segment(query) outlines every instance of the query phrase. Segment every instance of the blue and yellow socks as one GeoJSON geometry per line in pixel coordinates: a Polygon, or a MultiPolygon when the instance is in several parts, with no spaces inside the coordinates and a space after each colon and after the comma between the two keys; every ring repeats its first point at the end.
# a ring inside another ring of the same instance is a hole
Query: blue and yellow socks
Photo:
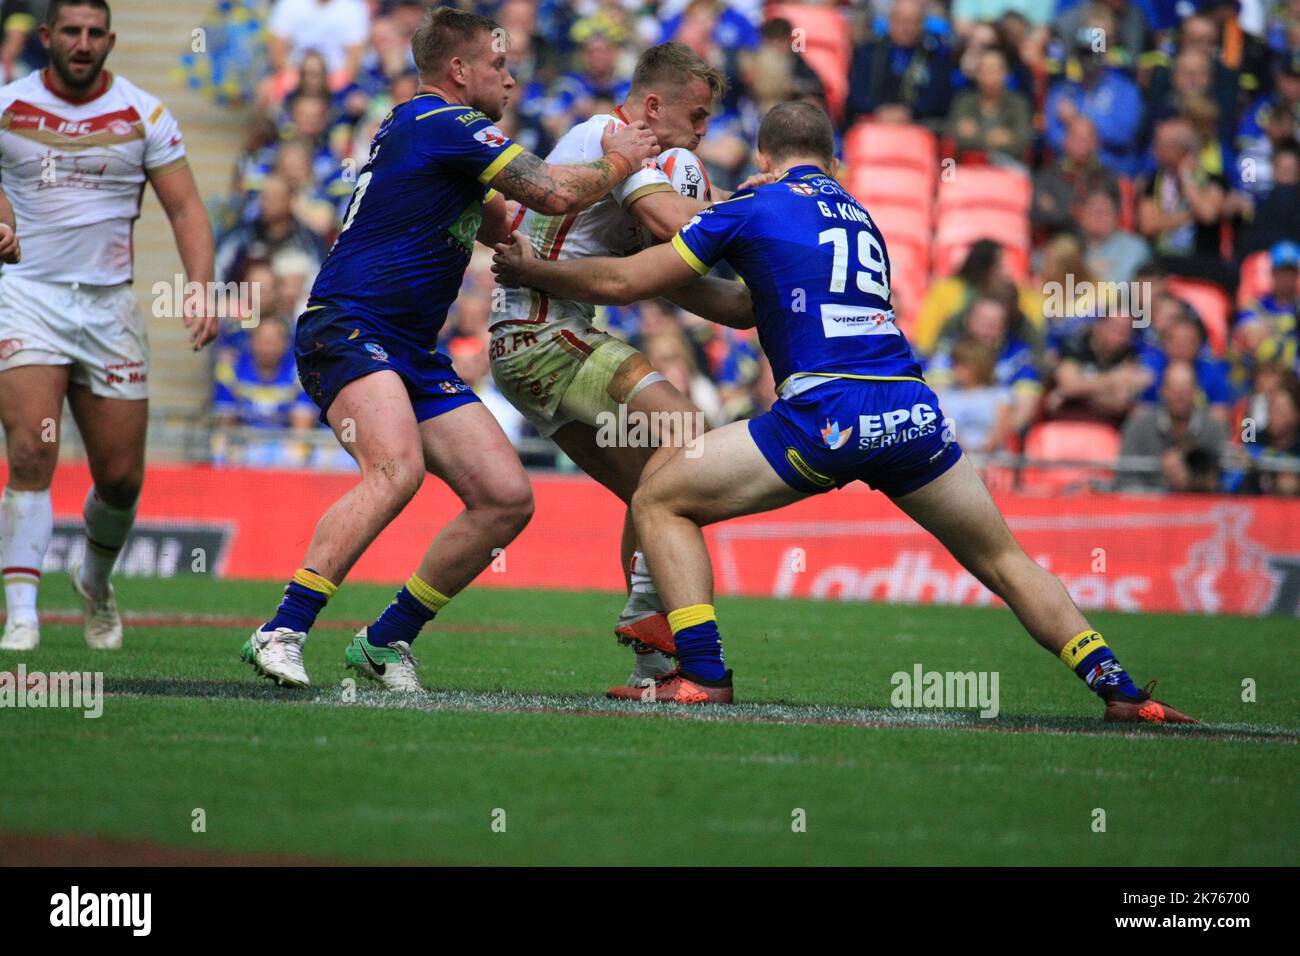
{"type": "Polygon", "coordinates": [[[713,606],[705,603],[685,607],[669,612],[667,616],[676,646],[676,654],[682,671],[691,676],[710,681],[722,680],[726,674],[720,635],[713,606]]]}
{"type": "Polygon", "coordinates": [[[397,594],[395,598],[374,623],[368,627],[367,638],[371,646],[387,646],[396,641],[414,642],[424,624],[433,619],[451,599],[414,574],[397,594]]]}
{"type": "Polygon", "coordinates": [[[299,568],[284,590],[284,597],[272,619],[264,626],[264,630],[272,630],[282,627],[298,632],[307,633],[314,624],[316,618],[327,602],[337,592],[337,586],[310,568],[299,568]]]}
{"type": "Polygon", "coordinates": [[[1105,698],[1108,691],[1118,691],[1125,696],[1136,698],[1141,696],[1140,690],[1119,663],[1098,631],[1086,630],[1072,638],[1060,652],[1060,658],[1069,667],[1095,692],[1105,698]]]}
{"type": "MultiPolygon", "coordinates": [[[[450,599],[413,574],[393,601],[368,629],[368,641],[373,646],[386,646],[396,641],[413,642],[424,624],[433,619],[450,599]]],[[[285,588],[284,596],[274,616],[264,627],[267,631],[282,627],[305,633],[313,626],[319,614],[338,587],[310,568],[300,568],[285,588]]]]}

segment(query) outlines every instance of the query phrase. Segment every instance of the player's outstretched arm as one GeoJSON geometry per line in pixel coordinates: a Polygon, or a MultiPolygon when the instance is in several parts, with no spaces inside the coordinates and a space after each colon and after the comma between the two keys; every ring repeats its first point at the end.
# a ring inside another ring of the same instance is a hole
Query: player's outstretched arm
{"type": "Polygon", "coordinates": [[[16,232],[16,219],[6,195],[0,190],[0,262],[13,264],[19,262],[21,258],[21,251],[19,242],[16,232]]]}
{"type": "MultiPolygon", "coordinates": [[[[211,287],[214,275],[214,236],[207,210],[200,196],[192,171],[186,163],[158,175],[150,172],[148,176],[169,219],[188,282],[198,283],[205,292],[211,287]]],[[[207,294],[202,294],[198,300],[186,301],[183,319],[190,336],[192,348],[197,351],[216,338],[220,319],[207,308],[207,294]]]]}
{"type": "Polygon", "coordinates": [[[753,328],[756,324],[750,292],[742,282],[710,276],[698,276],[681,287],[666,294],[666,298],[687,311],[718,324],[737,329],[753,328]]]}
{"type": "Polygon", "coordinates": [[[614,130],[612,122],[601,142],[606,152],[600,159],[590,163],[565,165],[549,164],[533,154],[523,151],[491,179],[489,185],[506,197],[546,215],[566,215],[581,211],[603,197],[611,188],[624,180],[659,151],[656,138],[642,121],[614,130]]]}
{"type": "Polygon", "coordinates": [[[597,257],[560,261],[543,260],[537,257],[526,237],[516,232],[509,242],[496,246],[493,270],[501,284],[508,287],[528,286],[562,299],[602,304],[623,305],[665,294],[684,285],[698,276],[670,244],[658,245],[628,258],[597,257]]]}

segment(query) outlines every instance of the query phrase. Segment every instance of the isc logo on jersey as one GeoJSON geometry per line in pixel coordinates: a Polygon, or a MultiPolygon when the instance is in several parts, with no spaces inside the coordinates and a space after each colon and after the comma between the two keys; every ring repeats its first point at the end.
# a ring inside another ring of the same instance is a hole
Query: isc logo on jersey
{"type": "Polygon", "coordinates": [[[859,449],[875,449],[889,447],[896,444],[933,434],[938,428],[938,410],[927,403],[918,403],[908,408],[898,408],[879,414],[859,415],[859,449]]]}
{"type": "Polygon", "coordinates": [[[483,143],[491,147],[501,147],[506,144],[507,138],[503,132],[494,124],[474,132],[474,138],[478,141],[483,143]]]}

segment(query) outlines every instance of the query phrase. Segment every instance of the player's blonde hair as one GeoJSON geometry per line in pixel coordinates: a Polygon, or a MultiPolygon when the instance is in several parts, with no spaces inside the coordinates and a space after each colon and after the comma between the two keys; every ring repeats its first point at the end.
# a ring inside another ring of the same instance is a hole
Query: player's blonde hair
{"type": "Polygon", "coordinates": [[[465,47],[476,40],[484,33],[492,34],[501,27],[491,18],[465,12],[449,7],[441,7],[432,11],[412,37],[411,46],[416,66],[422,78],[432,78],[440,74],[451,58],[463,52],[465,47]]]}
{"type": "Polygon", "coordinates": [[[637,96],[684,87],[691,79],[699,79],[707,83],[715,99],[719,99],[725,95],[727,88],[725,76],[683,43],[672,41],[650,47],[641,54],[637,61],[632,78],[632,95],[637,96]]]}

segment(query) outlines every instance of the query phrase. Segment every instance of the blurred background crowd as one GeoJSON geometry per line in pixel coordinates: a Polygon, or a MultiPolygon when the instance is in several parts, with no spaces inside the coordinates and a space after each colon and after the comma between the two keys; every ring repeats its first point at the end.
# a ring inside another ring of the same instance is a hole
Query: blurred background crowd
{"type": "MultiPolygon", "coordinates": [[[[698,152],[717,184],[729,189],[753,171],[757,121],[776,102],[805,97],[825,105],[837,125],[841,178],[880,224],[890,253],[896,312],[965,449],[982,457],[989,482],[1052,490],[1098,482],[1122,488],[1300,494],[1300,397],[1296,272],[1300,262],[1300,0],[903,0],[786,4],[705,0],[508,0],[457,5],[495,17],[508,31],[516,94],[501,127],[519,143],[542,156],[571,125],[622,102],[638,52],[667,39],[683,42],[725,71],[730,87],[698,152]],[[1034,467],[1052,459],[1071,467],[1034,467]]],[[[218,280],[261,283],[261,322],[249,330],[232,318],[216,352],[214,416],[230,428],[275,430],[276,439],[228,444],[219,430],[215,456],[249,463],[346,465],[327,444],[283,440],[320,427],[293,374],[292,326],[337,229],[378,122],[418,88],[408,42],[431,4],[415,0],[219,0],[207,25],[208,47],[181,60],[189,81],[222,105],[248,111],[246,141],[227,196],[213,197],[218,280]]],[[[716,424],[760,414],[774,398],[770,371],[753,334],[717,328],[662,301],[599,310],[598,320],[640,348],[716,424]]],[[[557,451],[536,437],[491,382],[487,350],[493,285],[486,250],[478,250],[440,343],[532,464],[555,464],[557,451]]],[[[42,0],[3,0],[5,73],[40,64],[30,25],[42,0]]]]}

